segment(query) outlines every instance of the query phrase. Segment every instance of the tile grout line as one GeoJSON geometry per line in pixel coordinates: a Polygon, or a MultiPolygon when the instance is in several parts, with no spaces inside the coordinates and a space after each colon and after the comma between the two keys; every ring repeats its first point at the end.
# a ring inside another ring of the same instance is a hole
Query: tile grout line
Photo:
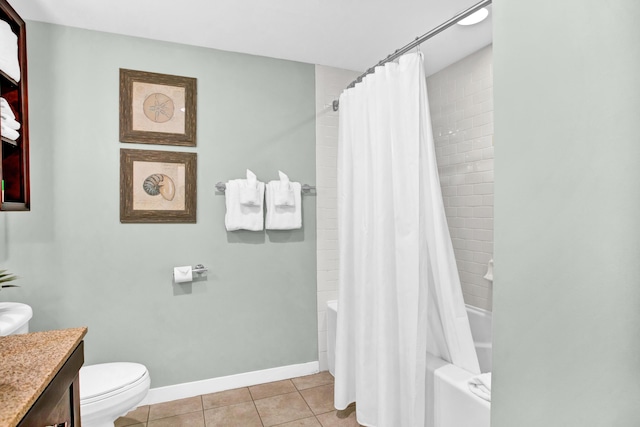
{"type": "Polygon", "coordinates": [[[257,408],[257,406],[254,399],[250,389],[248,386],[247,388],[251,397],[251,401],[253,404],[257,414],[258,414],[259,419],[262,426],[263,427],[265,426],[264,422],[261,415],[257,408]]]}
{"type": "Polygon", "coordinates": [[[202,410],[203,422],[204,427],[206,427],[206,419],[204,410],[204,406],[203,395],[199,395],[200,399],[201,406],[202,410]]]}

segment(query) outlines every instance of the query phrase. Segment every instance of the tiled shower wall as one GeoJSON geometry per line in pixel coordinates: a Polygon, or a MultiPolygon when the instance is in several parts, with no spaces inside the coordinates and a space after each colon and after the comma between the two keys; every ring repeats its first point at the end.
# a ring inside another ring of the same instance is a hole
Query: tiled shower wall
{"type": "Polygon", "coordinates": [[[439,173],[448,223],[466,303],[487,310],[492,310],[492,283],[484,278],[488,262],[493,256],[493,161],[494,157],[493,136],[493,99],[492,46],[488,46],[427,78],[427,83],[439,173]]]}
{"type": "Polygon", "coordinates": [[[332,101],[338,98],[347,85],[360,74],[350,71],[317,65],[315,69],[316,77],[316,159],[317,217],[317,278],[318,342],[320,370],[327,370],[326,307],[326,301],[337,299],[338,289],[338,242],[337,219],[337,157],[338,135],[338,112],[334,112],[332,108],[332,101]]]}

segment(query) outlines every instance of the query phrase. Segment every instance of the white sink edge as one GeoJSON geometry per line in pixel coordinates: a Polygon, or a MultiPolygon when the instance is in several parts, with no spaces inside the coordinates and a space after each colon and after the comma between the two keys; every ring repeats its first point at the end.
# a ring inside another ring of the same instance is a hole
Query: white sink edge
{"type": "Polygon", "coordinates": [[[5,336],[10,335],[19,330],[29,322],[33,315],[32,309],[28,304],[9,302],[0,302],[0,336],[5,336]]]}

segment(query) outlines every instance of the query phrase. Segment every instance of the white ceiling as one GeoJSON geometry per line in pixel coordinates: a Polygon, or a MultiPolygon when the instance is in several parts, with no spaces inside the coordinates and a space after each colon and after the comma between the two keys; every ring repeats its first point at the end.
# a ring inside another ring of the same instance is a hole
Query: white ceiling
{"type": "MultiPolygon", "coordinates": [[[[324,65],[360,71],[367,69],[389,54],[473,4],[478,0],[218,0],[111,0],[107,1],[87,0],[8,0],[24,19],[173,42],[324,65]]],[[[470,27],[454,26],[424,44],[421,49],[426,54],[427,74],[433,73],[492,42],[491,13],[489,18],[480,24],[470,27]]]]}

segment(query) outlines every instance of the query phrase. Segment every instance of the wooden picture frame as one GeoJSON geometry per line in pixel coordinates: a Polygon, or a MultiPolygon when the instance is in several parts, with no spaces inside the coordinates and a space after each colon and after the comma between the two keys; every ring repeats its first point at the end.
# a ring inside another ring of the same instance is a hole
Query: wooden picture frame
{"type": "Polygon", "coordinates": [[[120,223],[196,223],[197,195],[197,153],[191,153],[143,150],[120,149],[120,223]]]}
{"type": "Polygon", "coordinates": [[[196,126],[197,80],[193,78],[124,69],[120,69],[120,142],[185,146],[196,146],[196,126]]]}

